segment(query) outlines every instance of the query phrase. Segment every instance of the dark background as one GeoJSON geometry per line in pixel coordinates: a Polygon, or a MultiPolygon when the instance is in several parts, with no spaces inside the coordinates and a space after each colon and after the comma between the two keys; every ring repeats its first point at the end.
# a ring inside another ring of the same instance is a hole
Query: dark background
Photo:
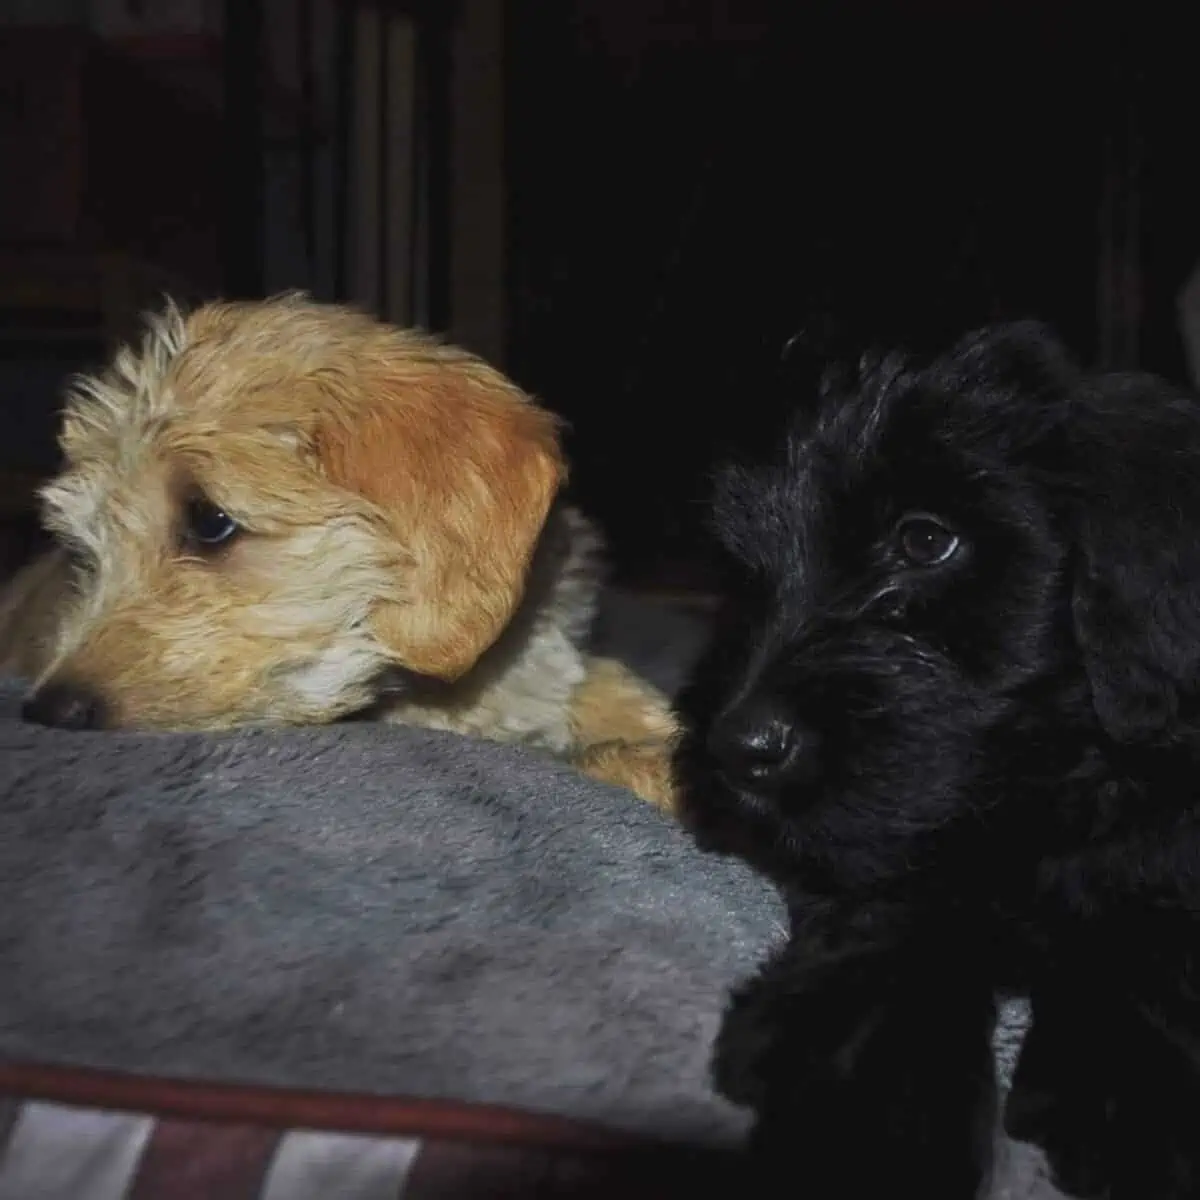
{"type": "Polygon", "coordinates": [[[757,0],[469,0],[458,3],[355,3],[350,0],[105,0],[34,4],[0,0],[0,474],[9,528],[25,527],[32,485],[54,466],[53,425],[63,375],[99,360],[158,291],[255,296],[295,285],[447,332],[491,359],[569,420],[576,495],[607,529],[620,576],[656,586],[699,586],[705,576],[699,517],[709,469],[747,430],[768,427],[781,400],[768,383],[784,341],[798,326],[833,322],[856,339],[936,347],[986,319],[1027,314],[1047,318],[1086,359],[1186,377],[1176,298],[1200,254],[1190,70],[1184,29],[1095,17],[1096,6],[1021,3],[773,4],[757,0]],[[397,58],[375,57],[387,28],[408,48],[397,58]],[[394,164],[372,175],[372,153],[394,164]]]}

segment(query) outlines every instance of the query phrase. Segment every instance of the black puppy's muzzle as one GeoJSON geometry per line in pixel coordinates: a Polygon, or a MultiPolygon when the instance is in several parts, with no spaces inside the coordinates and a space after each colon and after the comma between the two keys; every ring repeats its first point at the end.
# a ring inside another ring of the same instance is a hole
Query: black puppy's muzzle
{"type": "Polygon", "coordinates": [[[753,694],[736,702],[721,712],[710,727],[705,746],[714,765],[727,782],[738,789],[771,798],[790,786],[810,781],[818,771],[821,737],[815,729],[801,721],[778,700],[766,694],[753,694]]]}

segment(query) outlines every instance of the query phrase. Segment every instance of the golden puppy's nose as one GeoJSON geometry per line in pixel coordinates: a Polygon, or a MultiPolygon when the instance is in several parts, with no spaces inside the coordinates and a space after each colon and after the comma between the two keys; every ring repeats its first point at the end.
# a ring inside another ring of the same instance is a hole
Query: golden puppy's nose
{"type": "Polygon", "coordinates": [[[104,704],[100,697],[89,688],[73,683],[50,681],[25,700],[21,714],[25,721],[55,728],[74,730],[96,730],[104,727],[104,704]]]}

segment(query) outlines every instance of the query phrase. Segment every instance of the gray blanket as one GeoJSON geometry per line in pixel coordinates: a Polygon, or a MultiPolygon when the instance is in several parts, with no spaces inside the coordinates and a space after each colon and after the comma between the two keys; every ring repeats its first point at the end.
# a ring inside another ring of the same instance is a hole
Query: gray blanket
{"type": "Polygon", "coordinates": [[[759,959],[778,924],[773,896],[734,863],[698,861],[676,828],[628,792],[586,783],[564,767],[507,747],[428,732],[359,725],[317,730],[220,736],[62,734],[21,726],[0,706],[0,1054],[186,1076],[471,1099],[546,1109],[684,1137],[730,1135],[738,1121],[704,1086],[705,1061],[725,987],[759,959]]]}
{"type": "MultiPolygon", "coordinates": [[[[737,864],[698,854],[679,829],[627,793],[584,780],[563,766],[518,749],[425,731],[367,725],[219,735],[71,734],[29,727],[16,716],[16,688],[0,685],[0,1056],[197,1078],[477,1100],[563,1114],[668,1137],[728,1143],[744,1129],[744,1115],[714,1096],[706,1080],[709,1049],[728,987],[759,962],[783,929],[774,894],[737,864]]],[[[1049,1197],[1035,1157],[1005,1145],[996,1197],[1049,1197]]],[[[1014,1049],[1020,1014],[1009,1014],[1002,1033],[1002,1058],[1014,1049]]]]}

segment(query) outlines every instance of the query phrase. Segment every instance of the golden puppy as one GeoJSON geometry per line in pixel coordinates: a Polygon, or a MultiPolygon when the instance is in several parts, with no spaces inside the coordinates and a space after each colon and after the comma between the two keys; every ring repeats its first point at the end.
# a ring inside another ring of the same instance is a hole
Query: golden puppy
{"type": "Polygon", "coordinates": [[[37,680],[25,709],[30,720],[77,728],[211,729],[239,724],[323,723],[359,714],[527,744],[568,757],[589,772],[670,808],[668,749],[674,730],[666,699],[619,664],[586,654],[600,576],[600,542],[581,515],[556,497],[565,476],[555,419],[498,372],[466,352],[352,311],[287,295],[263,303],[214,303],[186,316],[173,306],[151,321],[140,351],[124,348],[103,375],[78,382],[68,399],[61,435],[66,468],[42,493],[45,519],[60,547],[28,567],[0,599],[0,668],[37,680]]]}

